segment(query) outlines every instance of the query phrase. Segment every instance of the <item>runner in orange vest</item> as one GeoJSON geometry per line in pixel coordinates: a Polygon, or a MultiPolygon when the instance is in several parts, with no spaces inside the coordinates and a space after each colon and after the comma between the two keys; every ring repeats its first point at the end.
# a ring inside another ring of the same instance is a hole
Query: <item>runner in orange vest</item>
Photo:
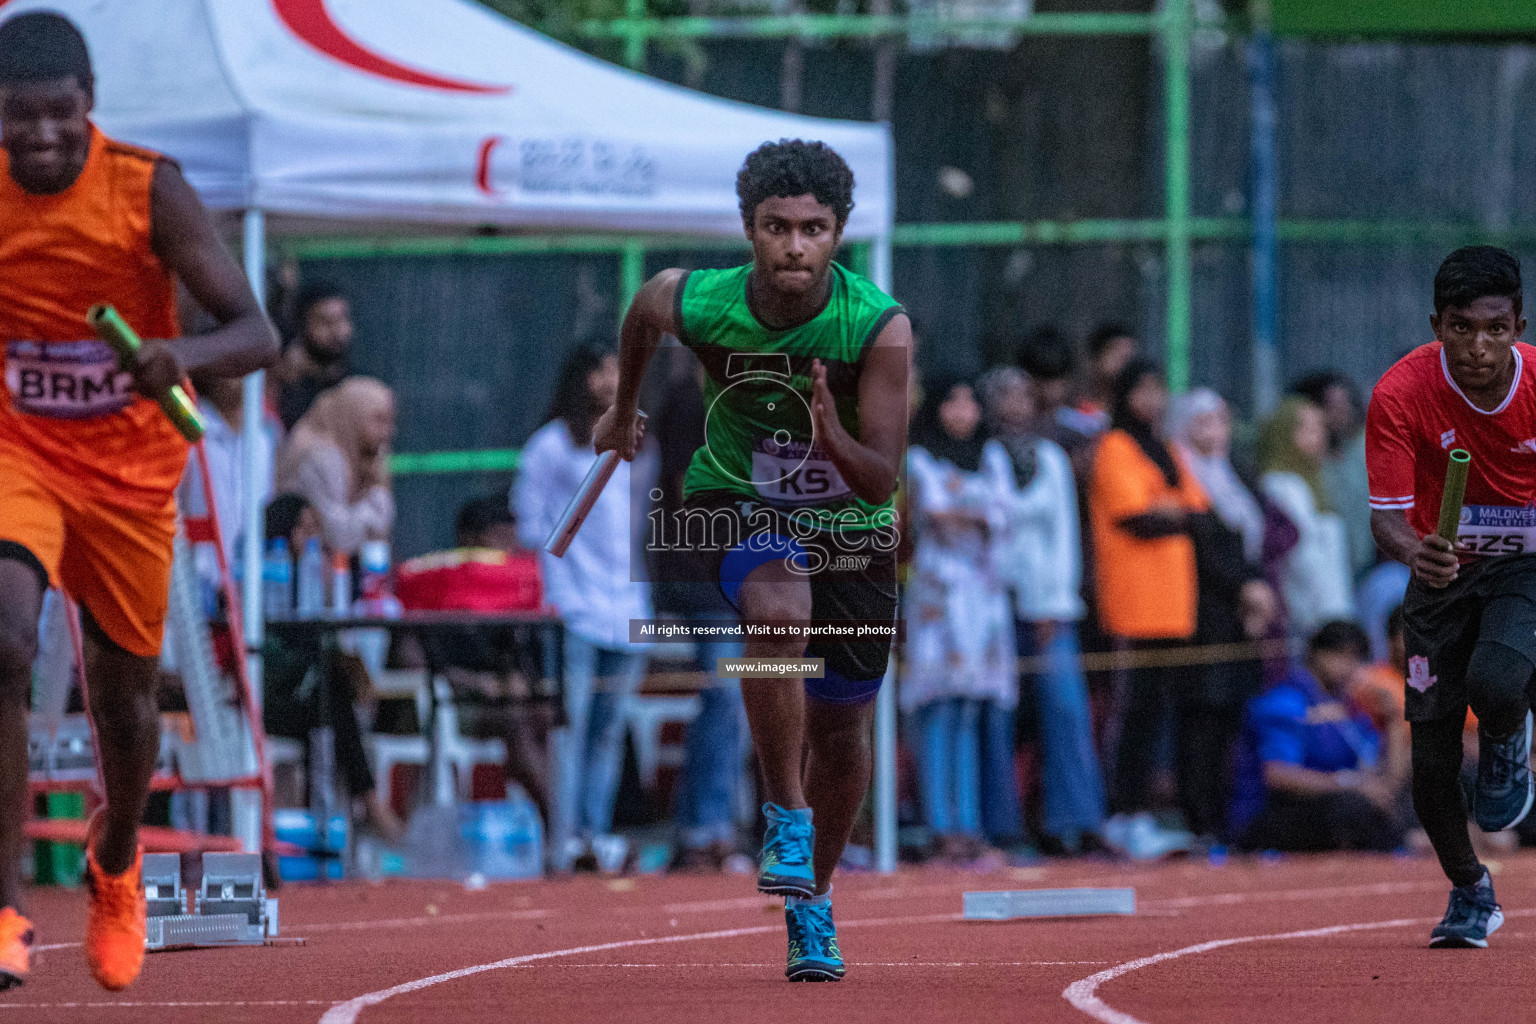
{"type": "Polygon", "coordinates": [[[138,833],[160,738],[154,685],[167,605],[175,518],[174,492],[189,451],[154,401],[194,368],[235,377],[262,367],[276,355],[276,338],[235,261],[219,242],[211,218],[172,160],[107,138],[91,122],[94,84],[88,51],[80,32],[61,15],[37,11],[0,22],[0,325],[6,388],[0,389],[0,989],[26,980],[33,930],[21,913],[19,867],[27,793],[27,713],[42,596],[48,586],[58,586],[81,606],[90,710],[96,725],[107,802],[88,827],[86,882],[90,897],[85,946],[92,974],[108,990],[122,989],[137,976],[144,954],[145,907],[138,833]],[[122,372],[110,348],[95,339],[85,313],[95,303],[111,303],[146,341],[131,371],[122,372]],[[177,338],[176,281],[221,325],[206,335],[177,338]]]}

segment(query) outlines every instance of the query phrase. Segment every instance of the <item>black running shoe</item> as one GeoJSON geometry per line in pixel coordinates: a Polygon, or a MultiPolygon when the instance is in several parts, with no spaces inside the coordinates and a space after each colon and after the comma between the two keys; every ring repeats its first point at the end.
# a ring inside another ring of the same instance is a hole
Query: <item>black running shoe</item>
{"type": "Polygon", "coordinates": [[[1451,891],[1448,908],[1442,921],[1432,932],[1430,947],[1435,948],[1487,948],[1488,937],[1502,925],[1504,918],[1496,897],[1487,871],[1476,885],[1454,887],[1451,891]]]}
{"type": "Polygon", "coordinates": [[[1520,728],[1504,740],[1494,741],[1480,730],[1480,751],[1478,772],[1474,794],[1474,818],[1484,832],[1496,832],[1516,826],[1527,816],[1536,798],[1536,781],[1531,774],[1530,759],[1532,736],[1532,714],[1528,711],[1520,728]]]}

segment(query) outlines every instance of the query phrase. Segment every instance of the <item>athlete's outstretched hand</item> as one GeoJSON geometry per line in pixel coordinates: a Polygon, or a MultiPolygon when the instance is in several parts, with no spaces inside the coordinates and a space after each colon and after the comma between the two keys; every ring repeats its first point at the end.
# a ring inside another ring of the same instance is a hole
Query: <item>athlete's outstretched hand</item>
{"type": "Polygon", "coordinates": [[[181,383],[186,373],[183,363],[170,342],[163,340],[145,340],[138,352],[134,365],[130,368],[137,393],[145,397],[157,400],[168,392],[172,386],[181,383]]]}
{"type": "Polygon", "coordinates": [[[621,416],[616,405],[611,407],[600,416],[593,429],[593,443],[598,454],[610,450],[617,451],[625,461],[632,461],[644,436],[645,419],[632,410],[621,416]]]}
{"type": "Polygon", "coordinates": [[[853,440],[841,423],[837,413],[835,402],[827,381],[827,369],[820,359],[815,359],[812,366],[813,386],[811,408],[815,443],[835,459],[836,453],[844,448],[848,442],[853,440]]]}
{"type": "Polygon", "coordinates": [[[1459,561],[1450,542],[1436,534],[1430,534],[1421,540],[1410,564],[1413,574],[1429,586],[1436,589],[1445,588],[1458,577],[1459,561]]]}

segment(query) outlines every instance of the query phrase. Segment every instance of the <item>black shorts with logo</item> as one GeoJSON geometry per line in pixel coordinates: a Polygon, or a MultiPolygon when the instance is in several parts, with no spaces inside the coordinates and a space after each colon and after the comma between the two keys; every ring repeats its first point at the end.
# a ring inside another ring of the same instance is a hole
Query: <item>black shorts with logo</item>
{"type": "MultiPolygon", "coordinates": [[[[792,528],[789,514],[732,492],[710,491],[687,497],[679,519],[670,524],[666,542],[671,549],[670,564],[693,579],[716,583],[730,605],[739,612],[738,593],[745,577],[758,566],[777,559],[791,560],[807,576],[811,592],[813,625],[855,622],[895,623],[897,604],[895,529],[848,531],[839,535],[792,528]]],[[[824,658],[826,679],[807,679],[807,691],[820,699],[838,703],[858,701],[872,697],[887,669],[891,643],[888,638],[875,640],[814,638],[807,644],[806,657],[824,658]]]]}
{"type": "Polygon", "coordinates": [[[1403,607],[1409,670],[1406,694],[1406,718],[1412,723],[1450,718],[1465,718],[1468,705],[1465,677],[1474,647],[1480,641],[1500,643],[1516,651],[1536,665],[1536,553],[1479,559],[1462,565],[1457,579],[1444,589],[1433,589],[1415,578],[1409,584],[1403,607]]]}

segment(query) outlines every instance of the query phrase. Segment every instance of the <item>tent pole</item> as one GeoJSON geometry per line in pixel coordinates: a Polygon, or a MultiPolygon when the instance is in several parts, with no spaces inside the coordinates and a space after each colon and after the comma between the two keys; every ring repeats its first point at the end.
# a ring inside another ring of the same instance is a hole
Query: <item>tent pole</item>
{"type": "MultiPolygon", "coordinates": [[[[898,645],[893,645],[890,661],[881,687],[878,692],[875,712],[873,781],[874,855],[876,871],[883,874],[895,873],[897,866],[897,814],[896,773],[897,715],[896,670],[898,645]]],[[[895,198],[894,163],[894,147],[892,143],[887,156],[887,217],[882,233],[873,240],[870,253],[870,275],[873,282],[889,295],[893,284],[892,247],[895,198]]]]}
{"type": "MultiPolygon", "coordinates": [[[[264,631],[262,569],[264,530],[262,509],[255,496],[263,492],[255,444],[243,444],[241,470],[247,504],[240,512],[243,524],[243,541],[240,559],[243,566],[241,600],[243,619],[242,626],[252,690],[259,706],[262,699],[262,666],[260,652],[264,631]]],[[[252,208],[245,211],[243,222],[243,255],[245,272],[259,305],[265,308],[265,219],[263,210],[252,208]]],[[[241,433],[244,438],[256,438],[261,430],[266,372],[258,370],[244,377],[241,433]]]]}
{"type": "MultiPolygon", "coordinates": [[[[264,397],[264,370],[248,374],[242,383],[241,466],[245,507],[238,511],[243,520],[243,542],[240,559],[243,566],[241,598],[245,655],[255,714],[259,717],[263,699],[261,646],[264,622],[263,618],[261,565],[264,534],[263,511],[256,496],[262,492],[261,469],[254,440],[262,429],[264,397]]],[[[263,791],[259,788],[244,787],[231,790],[232,831],[246,852],[261,852],[263,845],[263,791]]],[[[263,210],[253,208],[244,212],[242,241],[244,268],[259,306],[265,307],[265,223],[263,210]]]]}

